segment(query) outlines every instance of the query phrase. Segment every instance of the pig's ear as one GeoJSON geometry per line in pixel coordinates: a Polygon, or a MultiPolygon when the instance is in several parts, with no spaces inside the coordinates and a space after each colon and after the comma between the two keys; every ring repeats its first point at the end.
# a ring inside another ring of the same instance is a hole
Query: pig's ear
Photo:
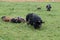
{"type": "Polygon", "coordinates": [[[44,22],[42,21],[42,23],[46,23],[44,22]]]}

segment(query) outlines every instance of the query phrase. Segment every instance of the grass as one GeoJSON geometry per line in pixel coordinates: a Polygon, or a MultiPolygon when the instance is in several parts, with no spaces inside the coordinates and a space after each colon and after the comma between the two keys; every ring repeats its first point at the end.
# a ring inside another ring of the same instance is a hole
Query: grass
{"type": "Polygon", "coordinates": [[[46,4],[49,4],[45,2],[44,3],[42,2],[43,3],[37,2],[13,2],[15,3],[9,2],[0,2],[0,18],[5,15],[7,16],[14,17],[20,16],[24,18],[25,18],[28,13],[33,12],[40,16],[41,17],[44,22],[45,20],[45,24],[43,24],[40,30],[35,30],[32,26],[28,25],[25,23],[16,24],[16,23],[5,22],[0,19],[0,40],[60,40],[60,3],[58,2],[59,3],[55,2],[54,3],[50,2],[50,3],[52,6],[52,10],[50,12],[46,11],[46,7],[45,9],[46,4]],[[39,6],[43,9],[39,10],[35,9],[39,6]]]}

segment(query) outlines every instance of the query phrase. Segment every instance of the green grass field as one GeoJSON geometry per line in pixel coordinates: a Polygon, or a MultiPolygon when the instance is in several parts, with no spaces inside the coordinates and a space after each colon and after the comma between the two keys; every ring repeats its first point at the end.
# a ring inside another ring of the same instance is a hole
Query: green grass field
{"type": "Polygon", "coordinates": [[[49,3],[52,5],[52,10],[50,12],[46,11],[45,5],[46,6],[48,3],[43,2],[45,3],[41,2],[13,2],[15,3],[9,2],[0,2],[0,40],[60,40],[60,3],[59,2],[57,3],[58,2],[52,3],[53,2],[49,3]],[[33,12],[40,16],[41,17],[43,21],[44,21],[46,22],[42,25],[41,29],[37,30],[35,30],[32,26],[28,25],[25,23],[16,24],[16,23],[5,22],[1,20],[1,17],[5,15],[11,17],[16,17],[20,16],[24,18],[25,18],[28,13],[30,13],[33,12]],[[39,6],[41,7],[41,10],[37,10],[38,5],[39,6]]]}

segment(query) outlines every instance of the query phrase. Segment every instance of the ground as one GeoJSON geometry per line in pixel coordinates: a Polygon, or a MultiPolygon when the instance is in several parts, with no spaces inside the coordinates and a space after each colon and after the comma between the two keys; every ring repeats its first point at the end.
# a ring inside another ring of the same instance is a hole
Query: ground
{"type": "Polygon", "coordinates": [[[0,40],[60,40],[60,3],[58,2],[53,2],[55,3],[50,2],[51,6],[52,6],[52,10],[50,12],[46,11],[46,6],[45,8],[46,4],[49,4],[45,2],[40,3],[42,2],[0,2],[0,40]],[[18,24],[9,22],[5,22],[1,20],[1,17],[5,15],[11,17],[15,17],[20,16],[24,18],[26,18],[26,15],[31,12],[34,12],[35,13],[42,18],[43,22],[44,21],[46,22],[42,25],[41,29],[37,30],[36,30],[32,27],[34,26],[28,25],[25,23],[20,23],[18,24]],[[37,10],[37,7],[41,7],[41,10],[37,10]]]}
{"type": "MultiPolygon", "coordinates": [[[[31,1],[35,2],[33,1],[38,2],[47,2],[49,0],[0,0],[0,1],[4,1],[13,2],[22,2],[31,1]]],[[[60,0],[50,0],[50,2],[55,1],[56,2],[60,2],[60,0]]]]}

